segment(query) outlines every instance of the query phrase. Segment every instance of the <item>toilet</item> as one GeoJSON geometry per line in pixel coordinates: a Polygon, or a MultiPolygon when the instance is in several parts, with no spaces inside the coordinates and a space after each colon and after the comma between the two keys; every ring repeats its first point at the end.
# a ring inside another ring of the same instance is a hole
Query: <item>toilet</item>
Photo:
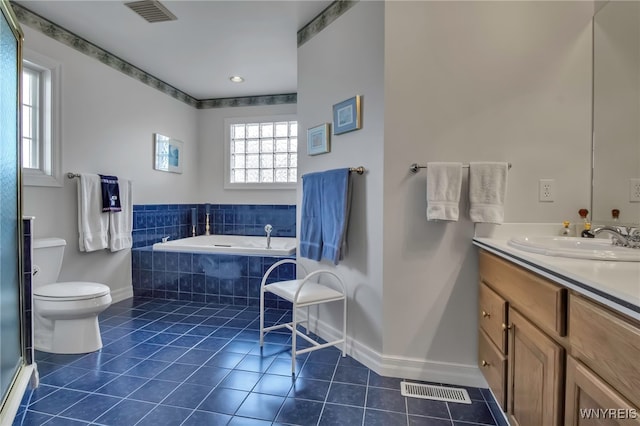
{"type": "Polygon", "coordinates": [[[98,319],[98,315],[110,306],[112,300],[109,287],[103,284],[88,282],[56,282],[61,268],[66,241],[60,238],[33,239],[33,280],[34,326],[34,348],[40,351],[59,354],[76,354],[92,352],[102,348],[98,319]]]}

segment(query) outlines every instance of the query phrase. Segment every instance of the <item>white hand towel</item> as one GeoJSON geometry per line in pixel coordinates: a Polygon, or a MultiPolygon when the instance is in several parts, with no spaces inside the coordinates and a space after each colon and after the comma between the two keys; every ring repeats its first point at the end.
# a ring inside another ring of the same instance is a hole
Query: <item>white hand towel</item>
{"type": "Polygon", "coordinates": [[[504,219],[504,204],[506,192],[508,167],[508,163],[504,162],[470,162],[469,183],[470,215],[472,222],[481,222],[499,224],[503,223],[504,219]]]}
{"type": "Polygon", "coordinates": [[[459,216],[459,204],[462,180],[462,163],[429,162],[427,165],[427,220],[440,220],[457,221],[459,216]]]}
{"type": "Polygon", "coordinates": [[[108,232],[109,218],[108,213],[102,213],[102,195],[100,177],[96,174],[80,174],[78,185],[78,212],[79,250],[89,252],[108,248],[108,232]]]}
{"type": "Polygon", "coordinates": [[[120,196],[121,211],[117,212],[109,212],[109,249],[113,252],[133,247],[132,246],[132,227],[133,221],[132,198],[132,184],[130,180],[122,179],[118,179],[120,196]]]}

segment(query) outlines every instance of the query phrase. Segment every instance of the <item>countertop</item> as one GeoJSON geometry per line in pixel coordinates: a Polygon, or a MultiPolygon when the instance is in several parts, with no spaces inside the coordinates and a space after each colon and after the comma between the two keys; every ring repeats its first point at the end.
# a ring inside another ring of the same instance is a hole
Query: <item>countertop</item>
{"type": "MultiPolygon", "coordinates": [[[[549,256],[527,252],[507,245],[508,238],[503,233],[488,237],[477,236],[472,240],[475,245],[547,278],[577,292],[602,303],[626,315],[640,320],[640,262],[601,261],[549,256]]],[[[532,235],[521,231],[511,235],[532,235]]]]}

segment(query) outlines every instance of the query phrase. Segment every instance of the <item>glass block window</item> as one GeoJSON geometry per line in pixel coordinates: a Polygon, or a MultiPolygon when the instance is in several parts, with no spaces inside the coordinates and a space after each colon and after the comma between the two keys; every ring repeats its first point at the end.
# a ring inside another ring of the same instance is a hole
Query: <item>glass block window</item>
{"type": "Polygon", "coordinates": [[[236,122],[229,125],[229,151],[230,155],[229,182],[233,184],[280,184],[295,183],[297,179],[297,121],[287,120],[285,121],[250,121],[240,123],[236,122]]]}

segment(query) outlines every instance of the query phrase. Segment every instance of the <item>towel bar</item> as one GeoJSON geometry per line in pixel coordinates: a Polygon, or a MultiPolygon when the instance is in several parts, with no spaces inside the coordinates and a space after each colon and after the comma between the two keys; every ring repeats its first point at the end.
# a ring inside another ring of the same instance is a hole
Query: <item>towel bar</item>
{"type": "MultiPolygon", "coordinates": [[[[427,166],[425,165],[419,165],[416,163],[412,163],[409,169],[412,173],[416,173],[420,170],[419,169],[427,168],[427,166]]],[[[469,164],[464,164],[463,163],[462,168],[469,168],[469,164]]],[[[511,163],[508,163],[508,169],[511,169],[512,165],[511,163]]]]}

